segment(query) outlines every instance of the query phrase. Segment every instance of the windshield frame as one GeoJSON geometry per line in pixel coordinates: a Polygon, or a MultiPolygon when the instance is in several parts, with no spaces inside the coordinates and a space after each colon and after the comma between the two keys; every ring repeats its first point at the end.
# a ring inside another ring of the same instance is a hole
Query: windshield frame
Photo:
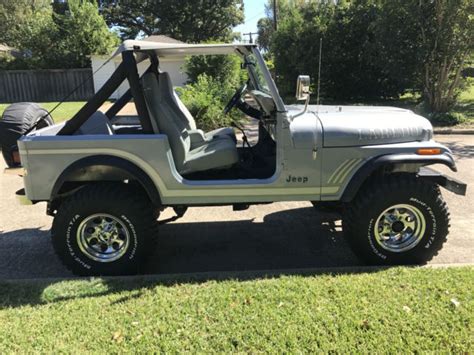
{"type": "Polygon", "coordinates": [[[266,81],[263,72],[259,66],[258,68],[258,62],[253,53],[244,57],[244,64],[248,72],[249,77],[255,89],[271,96],[271,92],[267,82],[266,81]],[[257,73],[257,70],[260,70],[260,73],[257,73]]]}
{"type": "Polygon", "coordinates": [[[247,59],[249,55],[245,55],[243,59],[246,64],[250,79],[257,88],[257,90],[261,91],[271,96],[275,102],[276,108],[278,112],[286,112],[285,106],[280,96],[276,85],[273,79],[262,55],[257,47],[252,47],[252,55],[256,58],[256,62],[249,65],[247,59]],[[263,80],[267,86],[263,91],[258,79],[256,78],[255,67],[258,67],[260,71],[263,76],[263,80]]]}

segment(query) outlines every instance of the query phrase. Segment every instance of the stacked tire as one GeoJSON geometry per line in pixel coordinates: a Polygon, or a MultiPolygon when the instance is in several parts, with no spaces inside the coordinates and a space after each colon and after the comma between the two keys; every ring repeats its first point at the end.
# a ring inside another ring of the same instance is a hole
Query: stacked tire
{"type": "Polygon", "coordinates": [[[15,103],[7,107],[4,112],[0,121],[0,145],[3,157],[8,167],[13,167],[19,164],[13,158],[14,153],[18,151],[17,140],[30,131],[31,131],[34,126],[34,130],[43,128],[54,124],[49,112],[42,108],[37,103],[24,102],[22,103],[15,103]]]}

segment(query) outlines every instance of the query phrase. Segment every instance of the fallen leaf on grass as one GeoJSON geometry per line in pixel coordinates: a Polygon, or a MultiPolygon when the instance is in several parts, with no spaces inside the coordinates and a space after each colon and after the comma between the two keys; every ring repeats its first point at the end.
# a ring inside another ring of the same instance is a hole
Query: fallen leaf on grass
{"type": "Polygon", "coordinates": [[[462,304],[457,300],[458,299],[453,298],[450,300],[453,305],[457,308],[462,304]]]}
{"type": "Polygon", "coordinates": [[[121,332],[122,331],[117,331],[113,333],[112,340],[118,343],[121,343],[123,340],[123,336],[121,332]]]}

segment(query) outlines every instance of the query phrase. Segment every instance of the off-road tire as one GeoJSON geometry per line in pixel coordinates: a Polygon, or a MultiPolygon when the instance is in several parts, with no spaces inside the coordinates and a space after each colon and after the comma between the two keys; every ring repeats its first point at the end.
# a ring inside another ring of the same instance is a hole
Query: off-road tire
{"type": "Polygon", "coordinates": [[[447,238],[449,227],[449,211],[438,186],[425,182],[416,176],[401,174],[370,182],[359,192],[355,199],[346,209],[343,220],[343,229],[345,237],[355,253],[369,264],[383,265],[424,264],[431,260],[440,250],[447,238]],[[383,247],[376,239],[375,229],[379,216],[393,205],[408,205],[414,207],[424,219],[425,225],[424,233],[420,233],[419,241],[410,250],[394,252],[383,247]]]}
{"type": "Polygon", "coordinates": [[[140,271],[156,240],[158,224],[154,216],[155,210],[145,193],[141,190],[127,184],[111,183],[100,183],[84,187],[61,203],[53,222],[52,231],[52,241],[55,252],[66,267],[75,274],[81,276],[103,276],[136,274],[140,271]],[[82,222],[98,214],[104,214],[112,216],[122,225],[128,236],[129,241],[123,255],[115,261],[104,262],[94,260],[81,249],[80,234],[80,227],[82,222]]]}

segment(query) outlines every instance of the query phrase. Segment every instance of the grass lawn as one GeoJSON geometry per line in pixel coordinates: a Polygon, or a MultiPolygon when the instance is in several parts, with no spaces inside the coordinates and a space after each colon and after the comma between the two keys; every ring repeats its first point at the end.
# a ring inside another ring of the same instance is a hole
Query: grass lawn
{"type": "Polygon", "coordinates": [[[370,273],[309,276],[282,276],[277,278],[217,281],[162,281],[142,278],[74,280],[68,281],[22,281],[0,282],[0,352],[125,352],[277,352],[320,352],[337,351],[343,353],[377,353],[438,352],[473,353],[473,322],[474,268],[459,268],[435,269],[396,268],[370,273]]]}
{"type": "Polygon", "coordinates": [[[470,78],[468,81],[468,83],[466,89],[461,93],[459,97],[459,101],[462,103],[474,103],[474,78],[470,78]]]}
{"type": "MultiPolygon", "coordinates": [[[[74,114],[78,112],[81,107],[86,103],[84,102],[65,102],[57,108],[52,114],[53,119],[57,123],[64,121],[71,118],[74,114]]],[[[57,102],[50,102],[46,103],[39,103],[41,107],[45,108],[47,110],[52,110],[57,104],[57,102]]],[[[6,107],[11,104],[0,104],[0,117],[2,114],[6,107]]]]}
{"type": "Polygon", "coordinates": [[[460,94],[458,99],[458,103],[454,111],[461,112],[466,116],[467,120],[466,125],[470,125],[470,126],[474,125],[474,78],[470,78],[467,86],[465,90],[460,94]]]}

